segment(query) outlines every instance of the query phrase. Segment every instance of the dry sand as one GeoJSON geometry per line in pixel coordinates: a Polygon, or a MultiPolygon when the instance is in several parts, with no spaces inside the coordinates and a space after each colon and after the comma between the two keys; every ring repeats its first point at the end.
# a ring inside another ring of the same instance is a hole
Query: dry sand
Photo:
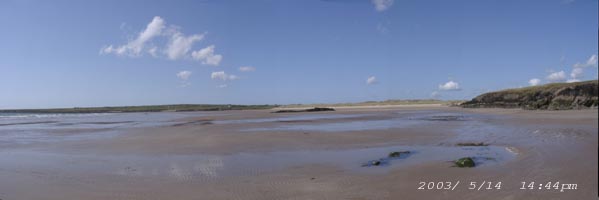
{"type": "MultiPolygon", "coordinates": [[[[0,200],[23,199],[314,199],[597,199],[598,124],[597,110],[557,111],[534,111],[491,109],[464,109],[439,106],[426,107],[344,108],[334,112],[273,114],[268,111],[227,111],[218,116],[187,117],[167,126],[128,129],[113,137],[97,139],[60,141],[19,144],[7,142],[0,144],[0,200]],[[505,152],[489,152],[501,159],[472,168],[452,168],[451,155],[459,142],[484,142],[513,153],[513,157],[505,158],[505,152]],[[391,162],[389,166],[361,167],[359,163],[385,156],[388,149],[409,150],[417,152],[406,158],[391,162]],[[419,190],[420,182],[449,182],[458,183],[454,190],[419,190]],[[577,184],[577,190],[538,190],[538,183],[556,182],[577,184]],[[483,181],[502,184],[500,189],[469,190],[468,185],[473,181],[480,185],[483,181]],[[458,120],[429,120],[438,115],[445,116],[467,116],[458,120]],[[520,189],[523,182],[529,183],[535,181],[535,190],[520,189]],[[331,115],[343,118],[316,118],[331,115]]],[[[58,135],[64,134],[59,130],[46,133],[58,135]]],[[[71,129],[67,134],[76,134],[71,129]]]]}

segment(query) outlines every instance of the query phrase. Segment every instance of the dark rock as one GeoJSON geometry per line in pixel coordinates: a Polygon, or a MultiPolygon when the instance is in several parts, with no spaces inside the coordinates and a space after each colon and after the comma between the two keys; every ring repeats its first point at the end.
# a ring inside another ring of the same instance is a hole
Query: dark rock
{"type": "Polygon", "coordinates": [[[409,151],[396,151],[394,152],[390,152],[388,156],[389,157],[393,158],[395,157],[399,157],[403,154],[408,154],[411,152],[409,151]]]}
{"type": "Polygon", "coordinates": [[[381,160],[373,160],[369,161],[366,163],[361,166],[364,167],[379,166],[383,164],[383,161],[381,160]]]}
{"type": "Polygon", "coordinates": [[[302,112],[315,112],[330,111],[334,111],[336,110],[332,108],[316,107],[314,108],[309,109],[295,110],[280,110],[272,112],[274,113],[285,113],[302,112]]]}
{"type": "Polygon", "coordinates": [[[482,142],[477,143],[471,142],[467,142],[465,143],[458,143],[457,146],[487,146],[489,145],[482,142]]]}

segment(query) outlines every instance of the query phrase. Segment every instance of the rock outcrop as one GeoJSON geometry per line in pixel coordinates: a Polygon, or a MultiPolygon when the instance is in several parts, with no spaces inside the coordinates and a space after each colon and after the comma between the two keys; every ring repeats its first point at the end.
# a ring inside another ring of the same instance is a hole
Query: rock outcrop
{"type": "Polygon", "coordinates": [[[512,108],[535,109],[548,109],[553,110],[574,109],[595,108],[599,105],[598,94],[598,80],[570,83],[555,83],[538,86],[527,87],[516,89],[511,89],[487,93],[480,95],[469,101],[460,104],[460,106],[468,108],[512,108]]]}

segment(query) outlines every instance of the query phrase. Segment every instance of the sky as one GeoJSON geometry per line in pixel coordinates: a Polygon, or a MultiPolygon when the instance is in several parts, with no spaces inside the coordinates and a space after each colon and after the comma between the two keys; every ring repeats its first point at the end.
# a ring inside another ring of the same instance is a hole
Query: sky
{"type": "Polygon", "coordinates": [[[174,1],[110,0],[68,1],[0,0],[0,109],[141,105],[190,103],[197,104],[275,104],[355,102],[394,99],[469,99],[488,91],[557,82],[569,82],[597,79],[598,7],[597,0],[385,0],[234,0],[174,1]]]}

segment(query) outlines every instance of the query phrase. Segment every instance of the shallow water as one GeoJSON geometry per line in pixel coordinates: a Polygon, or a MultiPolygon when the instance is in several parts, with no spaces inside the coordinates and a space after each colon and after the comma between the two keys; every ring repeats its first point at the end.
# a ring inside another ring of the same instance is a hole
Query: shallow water
{"type": "MultiPolygon", "coordinates": [[[[331,132],[352,131],[375,130],[381,130],[395,128],[403,128],[413,126],[418,126],[439,123],[453,123],[466,122],[471,120],[477,116],[470,114],[446,113],[445,112],[437,113],[429,111],[422,111],[416,112],[413,111],[409,112],[398,112],[387,119],[373,120],[363,120],[359,119],[355,120],[349,119],[343,122],[313,123],[308,123],[286,124],[270,127],[251,128],[243,130],[255,132],[264,131],[314,131],[331,132]]],[[[335,118],[349,118],[351,117],[335,116],[335,118]]]]}
{"type": "Polygon", "coordinates": [[[0,118],[0,142],[8,143],[27,144],[37,142],[55,142],[72,140],[91,139],[99,139],[113,137],[123,132],[121,130],[129,128],[151,127],[164,126],[175,124],[176,119],[193,116],[209,116],[222,115],[221,113],[207,112],[159,112],[155,113],[100,113],[78,114],[42,114],[20,113],[3,114],[0,118]]]}

